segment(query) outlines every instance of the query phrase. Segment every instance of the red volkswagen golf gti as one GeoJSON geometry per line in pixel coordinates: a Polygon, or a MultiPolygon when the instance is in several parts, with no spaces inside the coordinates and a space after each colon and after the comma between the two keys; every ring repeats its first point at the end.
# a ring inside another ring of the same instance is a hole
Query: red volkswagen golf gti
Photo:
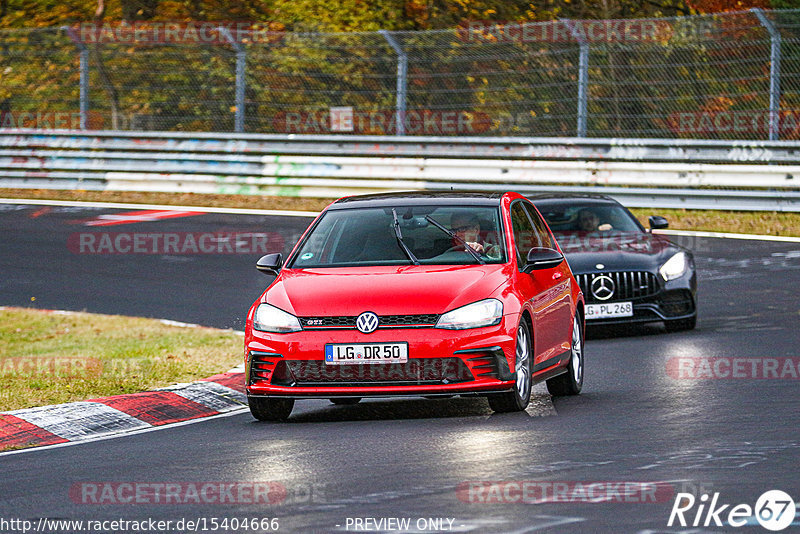
{"type": "Polygon", "coordinates": [[[259,259],[258,269],[278,276],[248,311],[245,333],[247,395],[252,414],[258,420],[283,420],[289,417],[296,399],[327,398],[336,404],[353,404],[366,397],[485,395],[492,409],[501,413],[526,409],[533,384],[544,380],[553,395],[578,395],[583,383],[584,351],[584,302],[582,294],[554,238],[536,208],[523,196],[513,193],[413,192],[346,197],[333,203],[311,224],[284,263],[280,254],[271,254],[259,259]]]}

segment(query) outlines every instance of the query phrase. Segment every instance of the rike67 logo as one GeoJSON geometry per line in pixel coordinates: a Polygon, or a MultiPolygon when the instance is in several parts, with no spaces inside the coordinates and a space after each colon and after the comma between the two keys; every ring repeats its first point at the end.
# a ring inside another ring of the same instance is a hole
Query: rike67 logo
{"type": "Polygon", "coordinates": [[[780,490],[771,490],[762,494],[757,500],[754,507],[744,503],[735,505],[719,503],[720,492],[715,492],[709,501],[709,494],[703,494],[698,500],[692,493],[678,493],[675,499],[667,525],[671,527],[675,524],[685,527],[690,525],[694,527],[702,526],[707,527],[713,525],[718,527],[727,526],[739,528],[746,525],[753,526],[757,524],[770,531],[780,531],[788,527],[795,520],[796,506],[794,501],[790,495],[780,490]]]}

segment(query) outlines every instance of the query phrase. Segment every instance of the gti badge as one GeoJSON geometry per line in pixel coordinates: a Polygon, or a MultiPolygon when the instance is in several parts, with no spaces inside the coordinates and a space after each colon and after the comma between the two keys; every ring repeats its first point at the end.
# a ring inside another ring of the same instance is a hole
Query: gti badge
{"type": "Polygon", "coordinates": [[[605,275],[596,276],[592,281],[591,286],[592,294],[599,300],[603,301],[607,300],[613,296],[615,287],[614,281],[608,276],[605,275]]]}
{"type": "Polygon", "coordinates": [[[373,332],[377,329],[379,322],[378,316],[372,312],[364,312],[357,317],[356,324],[357,329],[364,334],[368,334],[373,332]]]}

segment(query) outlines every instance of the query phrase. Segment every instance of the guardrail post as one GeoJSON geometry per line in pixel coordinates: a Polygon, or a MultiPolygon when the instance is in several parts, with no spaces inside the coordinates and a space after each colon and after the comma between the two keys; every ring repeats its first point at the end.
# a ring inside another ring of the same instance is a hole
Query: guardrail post
{"type": "Polygon", "coordinates": [[[89,49],[78,37],[75,33],[74,29],[68,26],[60,27],[65,31],[77,48],[79,52],[79,76],[79,127],[82,131],[87,129],[89,104],[89,49]]]}
{"type": "Polygon", "coordinates": [[[243,46],[233,38],[228,28],[220,26],[219,30],[236,52],[235,81],[235,106],[234,129],[236,133],[244,133],[245,105],[245,96],[246,82],[245,78],[246,56],[246,52],[243,46]]]}
{"type": "Polygon", "coordinates": [[[769,110],[769,140],[778,140],[780,136],[780,126],[779,122],[780,116],[780,72],[781,50],[781,35],[771,20],[769,20],[760,8],[751,8],[751,11],[755,14],[759,21],[770,34],[771,47],[770,58],[770,87],[769,110]]]}
{"type": "Polygon", "coordinates": [[[385,30],[379,30],[379,33],[385,38],[387,42],[394,50],[398,57],[396,88],[396,135],[405,135],[406,100],[407,96],[407,55],[399,44],[389,32],[385,30]]]}
{"type": "Polygon", "coordinates": [[[576,29],[574,21],[567,19],[562,19],[568,26],[574,38],[578,41],[579,45],[578,87],[577,104],[577,114],[576,137],[586,137],[588,110],[588,75],[589,53],[589,45],[584,35],[576,29]]]}

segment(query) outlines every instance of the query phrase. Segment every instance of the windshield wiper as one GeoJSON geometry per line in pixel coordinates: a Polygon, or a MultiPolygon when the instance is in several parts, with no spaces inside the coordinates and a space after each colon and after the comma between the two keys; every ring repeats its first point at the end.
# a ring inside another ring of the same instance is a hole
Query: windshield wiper
{"type": "Polygon", "coordinates": [[[430,216],[426,216],[426,220],[453,238],[465,247],[466,251],[470,253],[476,261],[477,261],[481,264],[485,264],[485,262],[475,250],[465,241],[453,232],[442,225],[430,216]]]}
{"type": "Polygon", "coordinates": [[[396,209],[392,208],[393,220],[393,225],[396,237],[398,242],[402,249],[409,259],[414,265],[419,265],[420,263],[416,257],[407,246],[404,241],[402,237],[402,233],[400,228],[400,224],[396,213],[396,209]]]}

